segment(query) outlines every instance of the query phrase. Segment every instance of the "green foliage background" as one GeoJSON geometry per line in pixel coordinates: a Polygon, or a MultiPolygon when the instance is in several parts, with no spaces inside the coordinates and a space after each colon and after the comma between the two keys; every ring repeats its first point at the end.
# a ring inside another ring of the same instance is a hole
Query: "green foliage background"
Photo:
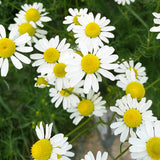
{"type": "MultiPolygon", "coordinates": [[[[119,5],[112,0],[44,0],[38,0],[35,2],[42,2],[53,21],[46,24],[45,28],[48,32],[48,39],[58,34],[62,38],[66,37],[68,42],[70,42],[74,47],[74,36],[66,31],[66,26],[61,23],[68,14],[68,8],[88,8],[89,11],[95,13],[101,13],[102,16],[105,16],[111,20],[110,26],[111,24],[117,28],[114,32],[115,38],[110,40],[110,44],[109,45],[114,47],[116,52],[119,56],[119,62],[123,59],[127,60],[131,58],[142,63],[146,68],[146,72],[149,79],[145,85],[146,91],[146,98],[153,100],[152,109],[154,114],[160,120],[160,55],[159,47],[160,49],[160,40],[156,40],[157,33],[150,33],[149,30],[153,25],[153,17],[152,12],[160,12],[160,0],[145,0],[140,1],[136,0],[128,6],[123,6],[119,5]]],[[[61,132],[66,134],[75,128],[71,121],[67,112],[63,111],[62,107],[55,109],[54,104],[51,104],[49,95],[48,94],[48,88],[40,89],[34,87],[34,77],[37,77],[36,69],[29,65],[24,65],[24,68],[20,71],[15,69],[11,63],[8,75],[6,78],[0,77],[0,159],[5,160],[24,160],[31,159],[30,154],[30,148],[37,139],[36,138],[34,128],[39,121],[43,121],[46,123],[54,123],[53,131],[55,134],[61,132]]],[[[14,1],[10,0],[4,0],[0,6],[0,15],[1,23],[7,28],[10,23],[14,23],[13,19],[23,4],[27,3],[31,4],[36,1],[30,0],[24,0],[26,1],[18,0],[14,1]]],[[[121,98],[125,93],[115,85],[116,83],[103,79],[104,84],[101,84],[101,91],[104,98],[107,102],[107,107],[115,104],[116,99],[121,98]]]]}

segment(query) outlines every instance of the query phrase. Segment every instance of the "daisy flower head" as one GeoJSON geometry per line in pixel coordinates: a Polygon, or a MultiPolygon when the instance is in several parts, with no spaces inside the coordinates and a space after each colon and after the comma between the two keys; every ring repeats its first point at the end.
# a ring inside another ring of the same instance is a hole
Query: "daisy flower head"
{"type": "Polygon", "coordinates": [[[47,38],[40,39],[40,40],[36,42],[35,46],[34,47],[41,53],[35,53],[30,55],[30,58],[34,60],[35,60],[32,64],[33,67],[38,67],[37,70],[37,72],[43,74],[43,75],[47,73],[48,69],[53,68],[53,67],[59,60],[62,54],[71,52],[73,50],[69,49],[70,44],[68,43],[66,43],[66,39],[64,37],[64,39],[60,41],[59,38],[58,34],[55,38],[51,38],[50,40],[45,39],[47,38]]]}
{"type": "Polygon", "coordinates": [[[91,117],[93,115],[99,117],[100,117],[105,113],[107,112],[105,105],[106,101],[101,99],[103,98],[100,96],[100,92],[96,94],[91,90],[90,91],[87,95],[85,99],[85,97],[78,103],[74,106],[70,108],[67,109],[67,112],[72,113],[70,116],[70,119],[74,119],[73,122],[73,124],[77,125],[84,117],[89,117],[87,116],[91,117]]]}
{"type": "Polygon", "coordinates": [[[39,76],[34,78],[34,79],[36,82],[34,86],[40,88],[44,88],[49,86],[48,80],[46,76],[43,76],[39,75],[39,76]]]}
{"type": "Polygon", "coordinates": [[[31,21],[35,23],[37,25],[41,27],[45,26],[43,24],[44,22],[48,22],[51,21],[51,18],[45,15],[49,14],[48,13],[44,7],[43,9],[43,5],[44,4],[35,2],[31,5],[32,4],[23,4],[25,5],[21,6],[22,10],[18,11],[20,12],[15,15],[17,16],[14,20],[19,23],[21,23],[21,21],[31,22],[31,21]]]}
{"type": "Polygon", "coordinates": [[[30,21],[32,22],[24,22],[18,23],[18,22],[15,24],[10,24],[9,28],[8,29],[10,30],[14,28],[18,35],[22,35],[26,33],[28,33],[31,38],[31,41],[28,42],[29,45],[33,44],[31,43],[35,43],[39,40],[37,39],[45,38],[45,37],[47,33],[47,31],[45,30],[43,30],[37,27],[34,22],[30,21]]]}
{"type": "Polygon", "coordinates": [[[80,159],[83,160],[107,160],[108,158],[108,152],[104,152],[102,155],[101,151],[98,151],[96,157],[96,159],[94,156],[92,152],[90,151],[85,155],[84,159],[80,159]]]}
{"type": "Polygon", "coordinates": [[[106,46],[104,46],[97,51],[98,52],[92,53],[94,54],[89,53],[85,55],[84,55],[82,51],[83,57],[77,54],[75,54],[74,58],[69,60],[68,59],[68,64],[65,70],[66,70],[67,74],[66,75],[70,80],[70,84],[72,88],[75,85],[84,78],[84,93],[89,93],[89,92],[91,88],[95,91],[93,92],[98,92],[99,88],[99,86],[98,82],[102,81],[102,79],[101,75],[110,80],[113,81],[115,80],[115,76],[109,71],[116,69],[118,66],[118,64],[114,63],[118,58],[118,55],[114,54],[113,55],[114,49],[113,47],[106,46]]]}
{"type": "MultiPolygon", "coordinates": [[[[160,32],[160,13],[152,12],[154,13],[152,13],[155,18],[154,19],[154,23],[157,25],[159,26],[152,26],[154,27],[150,28],[150,32],[160,32]]],[[[160,33],[158,33],[158,36],[157,34],[156,39],[160,39],[160,33]]]]}
{"type": "Polygon", "coordinates": [[[137,78],[140,82],[142,78],[144,84],[147,80],[149,78],[147,77],[146,76],[145,67],[142,67],[142,63],[139,62],[134,65],[134,61],[132,60],[128,61],[130,62],[125,61],[119,65],[117,69],[113,70],[117,73],[120,73],[116,76],[118,80],[119,75],[120,76],[122,76],[126,77],[126,71],[129,70],[133,69],[133,70],[135,73],[136,80],[137,78]]]}
{"type": "Polygon", "coordinates": [[[9,38],[6,37],[6,31],[3,25],[0,25],[0,60],[1,76],[6,77],[9,69],[9,60],[10,58],[14,66],[18,69],[22,69],[23,67],[21,62],[25,63],[26,64],[30,64],[31,60],[27,57],[20,53],[20,52],[25,53],[33,51],[33,48],[25,45],[31,39],[28,35],[27,33],[20,36],[17,35],[14,29],[11,30],[9,34],[9,38]]]}
{"type": "Polygon", "coordinates": [[[92,50],[97,51],[99,47],[102,47],[106,42],[108,45],[109,41],[108,38],[114,38],[114,34],[109,31],[111,31],[115,30],[115,27],[113,26],[108,26],[108,25],[110,22],[110,20],[105,17],[101,17],[101,14],[99,13],[94,17],[93,13],[90,13],[83,16],[78,17],[78,22],[81,24],[76,26],[73,29],[74,35],[76,39],[75,43],[79,45],[78,46],[85,54],[89,52],[92,52],[92,50]]]}
{"type": "Polygon", "coordinates": [[[133,137],[129,138],[129,143],[131,144],[131,148],[130,146],[129,151],[131,152],[131,156],[133,159],[140,160],[159,160],[160,158],[160,121],[158,120],[154,122],[147,121],[145,125],[138,130],[137,129],[136,135],[137,133],[137,137],[133,137]]]}
{"type": "Polygon", "coordinates": [[[145,93],[145,89],[143,85],[144,82],[146,82],[147,77],[144,77],[138,80],[137,78],[136,80],[135,72],[132,68],[130,71],[130,69],[126,71],[126,77],[125,77],[122,75],[118,77],[119,80],[117,82],[117,86],[121,88],[125,91],[126,91],[126,94],[130,94],[132,98],[137,98],[137,100],[139,100],[144,97],[145,93]]]}
{"type": "Polygon", "coordinates": [[[129,135],[136,137],[134,130],[141,127],[147,120],[154,121],[156,120],[156,117],[154,117],[152,112],[151,110],[147,110],[151,107],[152,102],[153,101],[149,100],[147,102],[145,97],[141,99],[142,100],[138,102],[136,98],[131,98],[130,94],[123,96],[122,99],[118,99],[115,106],[110,107],[110,110],[116,113],[122,117],[123,118],[117,118],[117,122],[113,122],[110,126],[114,131],[115,136],[116,135],[121,134],[120,137],[120,141],[123,142],[127,139],[129,135]]]}
{"type": "Polygon", "coordinates": [[[59,91],[55,88],[50,88],[49,92],[49,96],[52,97],[51,102],[54,103],[56,108],[60,106],[61,102],[63,105],[63,107],[66,111],[66,109],[76,105],[80,101],[78,96],[84,96],[83,91],[83,89],[81,88],[83,85],[83,81],[80,82],[76,85],[73,87],[63,89],[60,91],[59,91]]]}
{"type": "Polygon", "coordinates": [[[69,151],[72,147],[72,145],[67,142],[68,137],[64,137],[64,135],[60,133],[61,134],[57,134],[52,137],[51,138],[51,134],[53,123],[49,124],[50,125],[46,124],[45,129],[46,134],[45,132],[44,134],[44,129],[41,121],[39,126],[37,125],[35,129],[38,137],[39,139],[37,142],[32,145],[31,150],[31,156],[36,160],[41,160],[39,159],[48,160],[57,159],[55,160],[66,158],[75,156],[73,155],[75,154],[69,151]]]}
{"type": "Polygon", "coordinates": [[[120,6],[120,4],[125,5],[126,4],[130,5],[131,2],[135,2],[135,0],[115,0],[115,2],[117,2],[120,6]]]}
{"type": "Polygon", "coordinates": [[[88,9],[86,8],[82,9],[82,7],[79,11],[76,7],[75,9],[69,8],[69,10],[68,10],[70,14],[71,15],[66,16],[64,22],[63,20],[63,24],[68,24],[69,26],[67,28],[68,33],[69,31],[73,30],[73,29],[76,25],[80,25],[79,20],[78,22],[78,17],[82,16],[86,14],[87,14],[88,9]]]}

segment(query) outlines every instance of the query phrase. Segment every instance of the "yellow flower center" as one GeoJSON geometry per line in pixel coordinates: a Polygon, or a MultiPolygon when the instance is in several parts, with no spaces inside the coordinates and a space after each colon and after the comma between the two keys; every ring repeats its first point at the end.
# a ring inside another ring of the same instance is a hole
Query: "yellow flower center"
{"type": "Polygon", "coordinates": [[[17,27],[19,27],[18,30],[20,34],[21,35],[27,33],[30,35],[28,36],[33,36],[35,33],[35,28],[29,23],[22,23],[22,24],[17,27]]]}
{"type": "Polygon", "coordinates": [[[40,18],[40,14],[38,10],[34,8],[31,8],[27,10],[25,16],[25,17],[27,21],[31,21],[35,22],[39,20],[40,18]]]}
{"type": "Polygon", "coordinates": [[[54,73],[56,77],[61,78],[63,78],[65,75],[66,74],[65,69],[66,65],[63,63],[58,63],[54,66],[53,70],[53,74],[54,73]]]}
{"type": "Polygon", "coordinates": [[[138,82],[131,82],[127,85],[126,90],[126,94],[131,94],[132,99],[133,98],[137,98],[137,100],[141,100],[141,98],[143,98],[145,94],[145,90],[142,84],[138,82]]]}
{"type": "Polygon", "coordinates": [[[138,77],[138,73],[136,69],[134,67],[130,67],[126,69],[128,69],[131,70],[132,68],[135,73],[135,77],[137,78],[138,77]]]}
{"type": "Polygon", "coordinates": [[[34,144],[33,145],[31,149],[31,153],[33,158],[37,160],[48,160],[50,158],[52,150],[52,146],[49,140],[47,139],[42,139],[38,141],[34,144]]]}
{"type": "Polygon", "coordinates": [[[123,118],[124,121],[127,126],[132,128],[137,127],[141,124],[142,121],[142,117],[140,112],[136,109],[129,109],[124,113],[123,118]]]}
{"type": "Polygon", "coordinates": [[[48,81],[44,79],[46,78],[42,77],[38,77],[37,80],[36,84],[39,85],[43,85],[41,84],[48,85],[48,81]]]}
{"type": "Polygon", "coordinates": [[[100,28],[98,24],[94,22],[90,22],[89,25],[88,23],[85,29],[85,34],[89,37],[93,38],[97,37],[100,33],[100,28]]]}
{"type": "Polygon", "coordinates": [[[63,156],[59,154],[58,154],[57,157],[57,159],[59,159],[63,156]]]}
{"type": "Polygon", "coordinates": [[[11,39],[7,38],[3,38],[1,39],[0,40],[0,57],[5,58],[11,57],[14,53],[16,49],[16,45],[15,44],[11,39]]]}
{"type": "Polygon", "coordinates": [[[86,116],[90,115],[93,111],[94,110],[94,106],[92,102],[90,100],[86,99],[81,101],[80,102],[78,105],[78,111],[82,114],[80,115],[86,116]]]}
{"type": "Polygon", "coordinates": [[[155,160],[159,160],[160,158],[160,138],[158,137],[153,137],[149,139],[146,144],[146,149],[148,154],[151,158],[155,160]]]}
{"type": "Polygon", "coordinates": [[[64,90],[59,91],[59,92],[62,96],[67,97],[72,93],[69,92],[72,92],[73,88],[69,87],[71,88],[68,88],[64,90]]]}
{"type": "Polygon", "coordinates": [[[77,15],[73,17],[73,21],[75,25],[80,25],[79,20],[78,22],[78,17],[82,16],[81,15],[77,15]]]}
{"type": "Polygon", "coordinates": [[[59,59],[60,55],[59,51],[57,49],[53,48],[48,48],[44,53],[43,55],[46,62],[50,63],[54,63],[59,59]]]}
{"type": "Polygon", "coordinates": [[[100,61],[98,57],[92,54],[88,54],[84,56],[81,61],[81,66],[84,71],[84,72],[88,73],[92,73],[96,72],[99,68],[100,64],[100,61]]]}

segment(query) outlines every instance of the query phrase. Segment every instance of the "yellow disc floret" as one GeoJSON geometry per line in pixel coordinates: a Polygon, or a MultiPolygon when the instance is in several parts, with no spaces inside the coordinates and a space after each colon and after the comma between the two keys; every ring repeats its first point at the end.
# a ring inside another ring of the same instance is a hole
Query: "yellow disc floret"
{"type": "Polygon", "coordinates": [[[75,25],[80,25],[79,20],[78,22],[78,17],[82,16],[81,15],[77,15],[73,17],[73,21],[75,25]]]}
{"type": "Polygon", "coordinates": [[[88,54],[84,56],[81,61],[81,66],[84,71],[84,72],[89,73],[94,73],[98,70],[100,65],[100,61],[98,57],[92,54],[88,54]]]}
{"type": "Polygon", "coordinates": [[[159,160],[160,158],[160,137],[153,137],[149,139],[146,144],[146,149],[148,154],[151,158],[155,160],[159,160]]]}
{"type": "Polygon", "coordinates": [[[142,120],[142,116],[140,112],[136,109],[135,109],[131,108],[133,109],[129,109],[126,111],[125,112],[123,116],[123,119],[125,123],[127,126],[132,128],[137,127],[141,124],[142,120]]]}
{"type": "Polygon", "coordinates": [[[67,97],[72,94],[69,92],[72,92],[73,88],[70,87],[70,88],[65,89],[58,92],[62,95],[62,96],[67,97]]]}
{"type": "Polygon", "coordinates": [[[63,78],[65,75],[66,74],[65,69],[66,65],[63,63],[58,63],[54,66],[53,70],[53,74],[54,73],[56,77],[61,78],[63,78]]]}
{"type": "Polygon", "coordinates": [[[7,38],[3,38],[1,39],[0,40],[0,57],[5,58],[11,57],[14,53],[16,49],[16,45],[15,44],[11,39],[7,38]]]}
{"type": "Polygon", "coordinates": [[[31,149],[31,153],[33,158],[37,160],[48,160],[50,158],[52,150],[52,146],[49,140],[47,139],[42,139],[38,141],[34,144],[33,145],[31,149]]]}
{"type": "Polygon", "coordinates": [[[90,22],[89,25],[88,23],[85,29],[85,33],[88,37],[93,38],[97,37],[100,33],[101,29],[100,31],[100,28],[98,24],[94,22],[90,22]]]}
{"type": "Polygon", "coordinates": [[[48,81],[43,77],[38,77],[37,80],[36,84],[39,85],[48,85],[48,81]]]}
{"type": "Polygon", "coordinates": [[[90,100],[86,99],[81,101],[80,102],[78,105],[78,111],[82,114],[80,115],[86,116],[90,115],[93,111],[94,109],[94,105],[90,100]]]}
{"type": "Polygon", "coordinates": [[[35,22],[39,20],[40,18],[40,14],[38,10],[34,8],[31,8],[27,10],[25,16],[25,17],[28,22],[31,21],[35,22]]]}
{"type": "Polygon", "coordinates": [[[141,98],[143,98],[145,94],[145,90],[142,84],[138,82],[131,82],[127,85],[126,90],[126,94],[130,94],[132,98],[137,98],[137,100],[141,100],[141,98]]]}
{"type": "Polygon", "coordinates": [[[131,70],[132,68],[135,73],[135,74],[136,79],[138,77],[138,73],[136,69],[134,67],[130,67],[127,69],[131,70]]]}
{"type": "Polygon", "coordinates": [[[44,53],[43,55],[46,62],[50,63],[54,63],[59,59],[60,55],[59,51],[55,48],[48,48],[44,53]]]}
{"type": "Polygon", "coordinates": [[[17,27],[19,27],[18,30],[20,34],[21,35],[27,33],[30,35],[28,36],[33,36],[35,33],[35,28],[29,23],[22,23],[22,24],[17,27]]]}

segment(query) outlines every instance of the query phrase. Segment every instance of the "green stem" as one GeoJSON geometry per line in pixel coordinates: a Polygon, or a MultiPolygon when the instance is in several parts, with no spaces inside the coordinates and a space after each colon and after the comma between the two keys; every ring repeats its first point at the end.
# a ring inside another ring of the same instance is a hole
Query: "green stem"
{"type": "Polygon", "coordinates": [[[5,0],[6,2],[14,8],[18,10],[22,10],[16,6],[12,3],[7,0],[5,0]]]}
{"type": "Polygon", "coordinates": [[[147,90],[154,85],[160,81],[160,76],[158,79],[153,82],[148,86],[144,89],[147,90]]]}
{"type": "Polygon", "coordinates": [[[92,115],[91,118],[90,116],[87,120],[86,118],[86,121],[85,121],[79,125],[74,129],[66,135],[64,136],[67,137],[68,137],[78,130],[90,121],[93,117],[92,115]]]}
{"type": "Polygon", "coordinates": [[[75,0],[76,6],[76,8],[79,8],[78,0],[75,0]]]}
{"type": "Polygon", "coordinates": [[[45,24],[43,25],[51,29],[52,30],[54,31],[52,32],[59,33],[62,31],[59,31],[53,27],[47,24],[45,24]]]}
{"type": "Polygon", "coordinates": [[[99,119],[102,124],[109,125],[112,123],[116,114],[117,113],[114,113],[110,121],[108,122],[104,122],[101,118],[100,116],[99,119]]]}

